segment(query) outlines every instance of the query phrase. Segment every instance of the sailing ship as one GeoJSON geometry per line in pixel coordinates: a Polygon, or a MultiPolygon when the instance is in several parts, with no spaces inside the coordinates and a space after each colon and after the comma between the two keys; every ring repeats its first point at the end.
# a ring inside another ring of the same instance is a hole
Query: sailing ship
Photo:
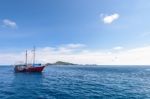
{"type": "Polygon", "coordinates": [[[33,64],[28,64],[28,58],[27,60],[28,56],[27,58],[28,54],[26,49],[26,54],[25,57],[26,55],[25,62],[24,64],[19,64],[15,65],[14,70],[16,72],[42,72],[44,68],[46,65],[36,64],[35,63],[35,48],[34,46],[33,53],[33,64]]]}

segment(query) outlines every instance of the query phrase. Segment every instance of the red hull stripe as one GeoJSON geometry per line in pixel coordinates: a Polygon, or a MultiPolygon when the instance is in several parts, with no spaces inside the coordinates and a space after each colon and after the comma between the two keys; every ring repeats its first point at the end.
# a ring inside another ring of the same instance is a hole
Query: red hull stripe
{"type": "Polygon", "coordinates": [[[31,67],[26,69],[26,68],[22,70],[15,69],[16,72],[42,72],[42,70],[43,70],[45,66],[41,66],[39,67],[31,67]]]}

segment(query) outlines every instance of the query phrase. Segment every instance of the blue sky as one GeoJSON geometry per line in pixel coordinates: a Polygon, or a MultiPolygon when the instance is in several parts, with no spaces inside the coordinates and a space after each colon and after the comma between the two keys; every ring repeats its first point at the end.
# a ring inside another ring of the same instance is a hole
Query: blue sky
{"type": "Polygon", "coordinates": [[[150,21],[149,19],[150,15],[149,11],[150,7],[150,1],[148,0],[88,0],[1,0],[0,3],[0,47],[0,52],[6,51],[7,52],[15,52],[23,50],[27,48],[32,48],[33,44],[34,45],[40,48],[51,47],[58,48],[70,44],[84,45],[90,50],[96,50],[101,49],[99,50],[112,49],[117,47],[119,48],[132,49],[149,45],[150,41],[149,36],[150,38],[150,21]]]}

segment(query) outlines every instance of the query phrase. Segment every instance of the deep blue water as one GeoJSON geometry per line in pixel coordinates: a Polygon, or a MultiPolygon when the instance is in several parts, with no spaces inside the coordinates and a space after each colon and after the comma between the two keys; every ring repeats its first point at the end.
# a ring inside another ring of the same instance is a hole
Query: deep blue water
{"type": "Polygon", "coordinates": [[[52,66],[46,67],[42,73],[14,73],[13,71],[13,67],[9,66],[1,66],[0,69],[0,99],[150,99],[150,67],[126,66],[115,67],[111,66],[103,66],[99,67],[95,66],[90,67],[82,66],[52,66]]]}

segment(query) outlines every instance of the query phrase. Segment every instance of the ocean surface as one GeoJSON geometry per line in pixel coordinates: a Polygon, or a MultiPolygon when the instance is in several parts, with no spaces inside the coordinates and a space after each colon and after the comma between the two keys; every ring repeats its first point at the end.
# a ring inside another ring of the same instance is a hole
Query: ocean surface
{"type": "Polygon", "coordinates": [[[150,67],[146,66],[96,66],[92,65],[94,66],[50,66],[46,67],[42,73],[14,73],[13,68],[12,66],[1,66],[0,69],[0,99],[150,99],[150,67]]]}

